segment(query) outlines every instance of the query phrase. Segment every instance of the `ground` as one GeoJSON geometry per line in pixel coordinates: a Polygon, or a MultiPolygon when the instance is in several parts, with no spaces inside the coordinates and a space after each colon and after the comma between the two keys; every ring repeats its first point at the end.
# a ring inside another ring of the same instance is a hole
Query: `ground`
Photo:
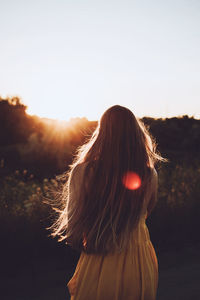
{"type": "Polygon", "coordinates": [[[195,300],[200,299],[200,245],[192,246],[188,246],[181,250],[175,251],[168,251],[158,256],[160,266],[159,269],[159,277],[158,300],[167,300],[171,299],[178,300],[195,300]]]}
{"type": "MultiPolygon", "coordinates": [[[[66,271],[66,267],[65,263],[63,264],[61,259],[57,259],[50,257],[45,257],[41,260],[29,261],[20,269],[16,270],[16,268],[1,275],[1,283],[3,287],[1,291],[2,300],[68,300],[69,298],[67,293],[66,284],[73,272],[73,269],[66,271]]],[[[159,265],[159,283],[157,300],[195,300],[200,299],[200,245],[198,244],[194,246],[189,245],[183,249],[169,251],[163,251],[157,254],[159,265]]]]}

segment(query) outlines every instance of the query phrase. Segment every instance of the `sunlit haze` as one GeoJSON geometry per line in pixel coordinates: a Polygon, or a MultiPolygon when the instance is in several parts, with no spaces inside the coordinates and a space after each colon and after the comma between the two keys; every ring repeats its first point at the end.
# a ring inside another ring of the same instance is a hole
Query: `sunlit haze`
{"type": "Polygon", "coordinates": [[[138,116],[166,117],[186,115],[200,118],[200,0],[177,0],[129,1],[105,0],[99,1],[43,0],[27,1],[1,0],[0,5],[1,16],[0,21],[1,53],[0,58],[0,97],[19,96],[28,107],[28,112],[39,116],[64,120],[77,117],[86,117],[90,120],[97,120],[106,108],[117,103],[129,108],[138,116]]]}

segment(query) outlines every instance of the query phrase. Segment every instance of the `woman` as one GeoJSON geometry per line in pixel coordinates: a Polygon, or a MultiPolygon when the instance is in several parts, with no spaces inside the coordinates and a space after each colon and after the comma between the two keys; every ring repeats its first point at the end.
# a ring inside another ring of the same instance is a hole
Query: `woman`
{"type": "Polygon", "coordinates": [[[157,258],[146,226],[145,220],[155,206],[157,189],[157,174],[154,168],[155,162],[162,159],[155,151],[155,146],[143,124],[137,119],[131,111],[124,107],[117,105],[108,109],[103,115],[98,126],[89,142],[81,147],[75,160],[70,170],[68,180],[63,190],[64,207],[53,227],[53,236],[60,235],[60,240],[64,240],[74,248],[82,252],[74,274],[68,285],[72,300],[155,300],[156,296],[158,280],[158,267],[157,258]]]}

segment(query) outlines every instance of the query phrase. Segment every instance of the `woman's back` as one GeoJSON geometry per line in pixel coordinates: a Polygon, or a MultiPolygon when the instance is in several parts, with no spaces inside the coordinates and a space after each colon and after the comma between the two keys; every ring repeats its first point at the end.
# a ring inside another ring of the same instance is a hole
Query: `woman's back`
{"type": "MultiPolygon", "coordinates": [[[[149,232],[145,222],[147,216],[149,212],[149,207],[151,210],[156,200],[157,180],[156,170],[152,169],[149,190],[146,194],[146,198],[144,202],[142,212],[138,223],[132,232],[130,238],[127,248],[120,252],[118,251],[103,255],[82,253],[80,258],[74,275],[68,284],[68,286],[72,299],[81,300],[94,300],[120,300],[124,299],[129,300],[153,300],[156,298],[156,294],[158,279],[158,267],[156,255],[150,239],[149,232]]],[[[74,172],[72,183],[72,193],[74,202],[80,196],[82,183],[87,178],[85,171],[87,163],[82,164],[77,166],[74,172]]]]}
{"type": "MultiPolygon", "coordinates": [[[[93,170],[92,166],[89,170],[86,170],[87,165],[88,167],[88,162],[83,162],[85,163],[78,164],[73,171],[72,177],[70,185],[71,191],[70,202],[72,206],[76,207],[76,203],[77,199],[79,199],[82,192],[82,190],[83,184],[86,189],[87,189],[88,181],[89,181],[91,176],[93,176],[93,170]]],[[[157,197],[157,173],[155,169],[156,168],[149,168],[149,181],[147,189],[144,197],[143,204],[141,212],[141,220],[145,215],[146,217],[150,214],[156,203],[157,197]]],[[[94,189],[95,191],[95,186],[94,189]]]]}

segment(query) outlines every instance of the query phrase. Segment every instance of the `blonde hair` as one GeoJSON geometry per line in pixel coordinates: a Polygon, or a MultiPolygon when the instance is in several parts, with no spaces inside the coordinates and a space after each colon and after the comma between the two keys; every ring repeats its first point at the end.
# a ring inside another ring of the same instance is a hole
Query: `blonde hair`
{"type": "Polygon", "coordinates": [[[51,228],[53,236],[59,236],[60,240],[64,240],[74,248],[89,253],[107,253],[117,249],[122,250],[127,244],[129,240],[131,232],[138,223],[141,213],[146,192],[148,191],[151,167],[152,169],[156,161],[164,160],[156,151],[156,145],[142,122],[138,120],[130,110],[119,105],[115,105],[107,110],[103,115],[97,127],[89,141],[80,148],[68,173],[63,176],[67,179],[60,196],[63,207],[59,212],[59,216],[51,228]],[[125,187],[122,182],[122,178],[128,171],[133,171],[139,175],[142,185],[136,190],[130,190],[125,187]],[[81,187],[78,186],[77,177],[81,165],[85,167],[81,187]],[[76,200],[71,194],[73,187],[81,190],[76,200]]]}

